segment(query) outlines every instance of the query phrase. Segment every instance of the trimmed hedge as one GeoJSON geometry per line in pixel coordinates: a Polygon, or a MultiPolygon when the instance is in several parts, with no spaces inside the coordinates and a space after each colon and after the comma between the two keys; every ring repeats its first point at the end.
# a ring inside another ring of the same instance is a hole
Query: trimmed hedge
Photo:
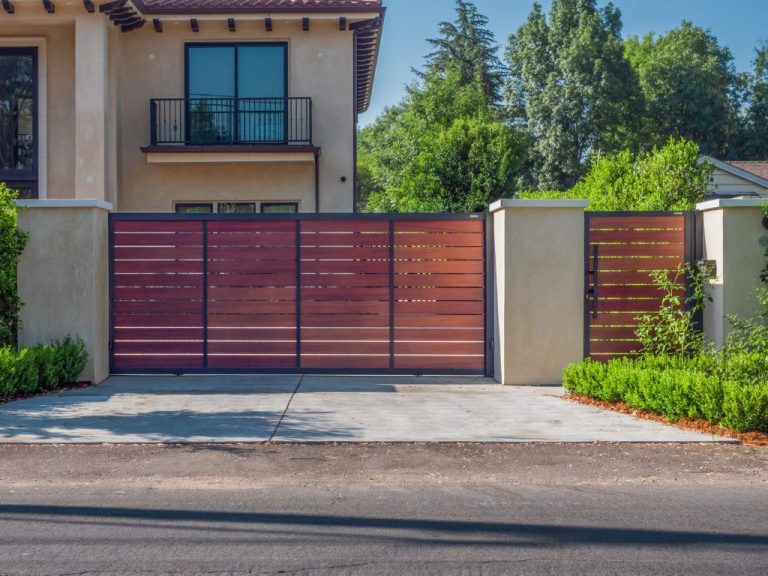
{"type": "Polygon", "coordinates": [[[768,358],[747,352],[723,353],[690,357],[659,357],[647,356],[634,359],[619,359],[604,363],[588,360],[570,366],[564,371],[563,384],[568,391],[610,402],[623,401],[631,406],[665,416],[673,422],[683,417],[706,420],[740,432],[759,431],[768,432],[768,358]]]}
{"type": "Polygon", "coordinates": [[[0,348],[0,399],[22,394],[29,394],[42,391],[53,390],[61,386],[75,382],[87,363],[88,357],[84,342],[80,339],[73,339],[68,337],[63,340],[17,351],[10,347],[0,348]]]}

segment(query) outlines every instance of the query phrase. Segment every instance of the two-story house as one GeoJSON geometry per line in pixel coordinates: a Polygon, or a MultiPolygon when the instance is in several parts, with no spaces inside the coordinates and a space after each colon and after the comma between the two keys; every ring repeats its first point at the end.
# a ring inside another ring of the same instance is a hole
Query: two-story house
{"type": "Polygon", "coordinates": [[[119,212],[352,212],[354,204],[356,118],[369,105],[384,11],[379,0],[4,0],[0,8],[0,178],[30,199],[102,199],[119,212]]]}

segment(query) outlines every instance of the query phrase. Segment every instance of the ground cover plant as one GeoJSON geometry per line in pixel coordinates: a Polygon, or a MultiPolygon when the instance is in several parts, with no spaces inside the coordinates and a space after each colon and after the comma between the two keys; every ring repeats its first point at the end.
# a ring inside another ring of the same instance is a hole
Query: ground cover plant
{"type": "Polygon", "coordinates": [[[689,271],[689,282],[694,286],[686,310],[682,309],[679,300],[672,296],[680,286],[666,274],[654,274],[655,283],[667,296],[659,312],[642,316],[637,333],[644,347],[639,356],[612,360],[605,363],[588,359],[570,366],[564,371],[563,384],[569,392],[612,403],[623,402],[635,408],[661,415],[674,422],[682,418],[700,419],[740,432],[768,432],[768,288],[762,287],[756,290],[760,308],[753,318],[730,317],[732,329],[723,348],[717,349],[705,342],[702,334],[692,321],[693,314],[702,308],[707,298],[703,271],[689,271]]]}
{"type": "Polygon", "coordinates": [[[84,341],[68,337],[60,341],[17,350],[10,346],[0,347],[0,400],[47,391],[51,391],[66,385],[76,383],[88,360],[84,341]]]}

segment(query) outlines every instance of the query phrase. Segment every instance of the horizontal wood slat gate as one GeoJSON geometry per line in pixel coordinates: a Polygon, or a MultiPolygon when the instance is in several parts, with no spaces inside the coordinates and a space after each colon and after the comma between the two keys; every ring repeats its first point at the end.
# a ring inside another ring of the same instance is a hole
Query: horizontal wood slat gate
{"type": "Polygon", "coordinates": [[[679,266],[695,261],[695,219],[693,213],[651,212],[629,212],[613,213],[587,212],[585,216],[585,288],[587,304],[585,308],[585,355],[597,360],[608,360],[619,357],[636,355],[642,349],[635,334],[639,315],[659,310],[664,295],[653,283],[651,272],[664,269],[675,275],[679,266]]]}
{"type": "Polygon", "coordinates": [[[491,374],[486,307],[488,298],[485,217],[480,215],[394,216],[294,215],[290,216],[114,214],[110,218],[111,364],[112,373],[279,372],[452,373],[491,374]]]}

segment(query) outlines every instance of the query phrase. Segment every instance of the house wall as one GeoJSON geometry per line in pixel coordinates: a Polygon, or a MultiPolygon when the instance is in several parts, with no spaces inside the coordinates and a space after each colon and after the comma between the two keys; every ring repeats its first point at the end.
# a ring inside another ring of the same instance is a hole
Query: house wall
{"type": "Polygon", "coordinates": [[[276,17],[273,33],[264,32],[263,20],[238,20],[236,33],[229,33],[224,18],[201,20],[199,33],[193,33],[187,22],[164,22],[163,33],[155,33],[151,25],[121,36],[122,62],[111,60],[111,65],[120,68],[124,84],[119,108],[120,188],[117,211],[172,211],[174,201],[219,200],[298,201],[302,212],[315,212],[315,167],[310,162],[261,164],[235,163],[203,164],[196,163],[150,164],[140,148],[150,144],[149,102],[153,98],[184,98],[185,60],[184,47],[186,42],[288,42],[288,94],[292,97],[311,97],[313,108],[313,144],[322,148],[319,164],[320,210],[324,212],[351,212],[353,208],[354,135],[353,36],[351,31],[339,31],[337,21],[313,21],[309,32],[302,32],[300,21],[282,22],[276,17]]]}
{"type": "Polygon", "coordinates": [[[714,194],[718,194],[730,196],[747,195],[756,195],[768,196],[768,190],[748,181],[718,169],[714,169],[712,173],[710,191],[714,194]]]}

